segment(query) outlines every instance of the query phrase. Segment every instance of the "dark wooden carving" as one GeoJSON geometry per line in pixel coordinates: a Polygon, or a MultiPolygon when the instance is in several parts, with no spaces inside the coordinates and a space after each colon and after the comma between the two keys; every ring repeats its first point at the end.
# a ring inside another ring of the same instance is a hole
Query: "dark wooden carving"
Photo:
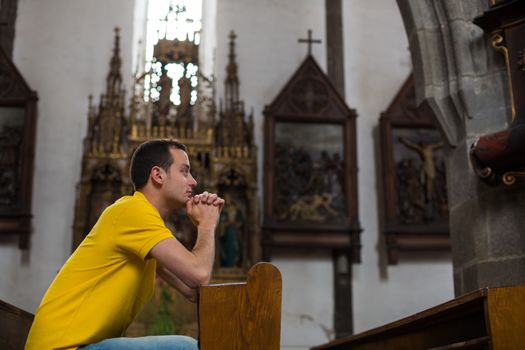
{"type": "Polygon", "coordinates": [[[445,167],[442,140],[430,117],[417,113],[414,82],[412,74],[404,84],[386,111],[381,115],[380,126],[384,207],[385,219],[383,227],[387,249],[388,263],[395,265],[398,261],[398,251],[438,250],[449,249],[448,203],[446,194],[445,167]]]}
{"type": "Polygon", "coordinates": [[[490,35],[492,45],[494,49],[503,54],[505,60],[509,85],[509,93],[511,105],[511,116],[512,120],[508,129],[479,137],[471,147],[471,159],[478,176],[491,185],[502,183],[506,185],[512,185],[519,179],[525,178],[525,46],[523,39],[525,35],[525,5],[523,1],[513,0],[494,3],[482,16],[476,18],[474,22],[490,35]]]}
{"type": "Polygon", "coordinates": [[[31,90],[9,57],[0,48],[0,234],[16,234],[20,235],[19,247],[26,250],[29,246],[29,235],[31,231],[31,214],[33,166],[35,143],[36,119],[36,108],[37,96],[35,92],[31,90]]]}
{"type": "Polygon", "coordinates": [[[15,29],[15,23],[17,15],[17,6],[18,0],[2,0],[0,3],[0,46],[4,51],[8,57],[12,57],[14,39],[15,29]]]}
{"type": "Polygon", "coordinates": [[[125,103],[125,91],[122,85],[120,50],[120,38],[116,29],[115,44],[110,64],[110,70],[106,80],[106,91],[102,96],[98,107],[94,106],[90,97],[87,135],[84,141],[84,151],[81,178],[78,188],[73,231],[73,248],[77,247],[87,234],[104,209],[119,197],[132,192],[132,186],[127,175],[128,163],[130,156],[127,148],[129,144],[127,138],[130,129],[128,121],[124,116],[125,103]]]}
{"type": "Polygon", "coordinates": [[[356,138],[355,121],[357,116],[354,110],[347,107],[343,99],[333,87],[312,56],[308,55],[301,65],[271,104],[265,108],[265,185],[263,240],[263,254],[265,259],[270,259],[273,248],[305,248],[338,249],[348,251],[354,263],[360,261],[360,228],[358,219],[357,196],[356,138]]]}

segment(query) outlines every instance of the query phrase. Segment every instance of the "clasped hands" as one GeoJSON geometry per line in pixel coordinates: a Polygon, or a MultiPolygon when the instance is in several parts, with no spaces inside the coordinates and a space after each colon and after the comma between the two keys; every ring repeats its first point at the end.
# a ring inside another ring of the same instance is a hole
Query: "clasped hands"
{"type": "Polygon", "coordinates": [[[196,226],[205,225],[215,227],[219,218],[222,209],[225,203],[224,199],[213,193],[209,193],[205,191],[190,198],[186,203],[187,214],[196,226]]]}

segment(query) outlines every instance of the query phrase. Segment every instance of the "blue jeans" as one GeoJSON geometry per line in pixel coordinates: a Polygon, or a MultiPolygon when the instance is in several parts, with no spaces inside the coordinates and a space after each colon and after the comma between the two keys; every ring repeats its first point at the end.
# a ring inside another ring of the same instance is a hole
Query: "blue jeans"
{"type": "Polygon", "coordinates": [[[163,336],[152,336],[129,338],[123,337],[107,339],[100,342],[80,347],[81,350],[198,350],[197,341],[191,337],[172,335],[167,335],[163,336]]]}

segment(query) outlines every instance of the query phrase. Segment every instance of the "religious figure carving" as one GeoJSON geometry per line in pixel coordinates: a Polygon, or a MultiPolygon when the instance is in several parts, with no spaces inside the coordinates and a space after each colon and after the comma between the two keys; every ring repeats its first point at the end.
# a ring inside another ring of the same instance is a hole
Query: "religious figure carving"
{"type": "Polygon", "coordinates": [[[435,151],[442,147],[442,143],[436,143],[432,144],[421,141],[417,143],[411,142],[405,137],[398,137],[399,141],[406,147],[418,153],[419,161],[413,158],[409,157],[401,159],[396,165],[396,181],[398,204],[397,209],[400,222],[407,224],[416,224],[424,222],[428,222],[448,216],[448,204],[446,196],[446,186],[444,170],[444,164],[441,160],[436,164],[435,151]]]}
{"type": "Polygon", "coordinates": [[[245,221],[245,217],[237,202],[230,194],[226,194],[225,197],[229,204],[224,209],[221,215],[221,226],[219,242],[219,249],[220,267],[233,267],[238,266],[241,261],[243,236],[245,221]]]}
{"type": "Polygon", "coordinates": [[[170,110],[171,104],[170,97],[172,89],[172,80],[167,74],[166,70],[163,68],[160,79],[157,85],[160,87],[159,96],[159,100],[155,103],[157,104],[158,120],[159,126],[165,126],[168,115],[170,110]]]}
{"type": "Polygon", "coordinates": [[[432,199],[432,195],[434,188],[434,183],[436,175],[436,170],[434,160],[434,151],[442,147],[444,143],[440,142],[435,144],[426,144],[422,142],[416,144],[408,140],[407,138],[403,137],[399,138],[400,142],[408,148],[413,150],[417,152],[420,157],[423,164],[423,168],[422,168],[425,187],[425,193],[427,201],[429,201],[432,199]]]}
{"type": "Polygon", "coordinates": [[[302,146],[296,147],[292,145],[276,144],[276,182],[278,186],[276,196],[277,200],[276,211],[278,218],[282,220],[302,220],[318,222],[325,222],[329,219],[340,216],[345,207],[342,186],[343,168],[339,153],[335,152],[331,157],[326,150],[321,151],[317,159],[313,159],[312,155],[302,146]]]}
{"type": "Polygon", "coordinates": [[[337,216],[339,213],[331,207],[332,196],[328,192],[320,195],[316,194],[312,196],[307,196],[299,198],[296,202],[292,204],[287,214],[288,217],[292,220],[307,220],[319,222],[323,222],[330,216],[337,216]],[[328,215],[326,215],[321,211],[324,209],[328,215]]]}
{"type": "Polygon", "coordinates": [[[402,159],[397,165],[396,170],[396,176],[398,192],[398,206],[399,216],[402,222],[408,224],[417,223],[422,221],[424,216],[425,206],[421,182],[420,169],[413,159],[402,159]]]}
{"type": "Polygon", "coordinates": [[[190,127],[191,115],[192,111],[190,101],[191,103],[191,94],[192,88],[190,79],[184,76],[178,81],[180,100],[180,104],[177,109],[176,124],[180,127],[186,128],[190,127]]]}

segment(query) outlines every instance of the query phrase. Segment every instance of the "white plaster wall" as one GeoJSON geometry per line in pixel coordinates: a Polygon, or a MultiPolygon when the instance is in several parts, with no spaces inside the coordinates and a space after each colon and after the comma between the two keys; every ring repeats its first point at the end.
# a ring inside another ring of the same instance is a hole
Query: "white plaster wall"
{"type": "Polygon", "coordinates": [[[379,138],[378,125],[380,113],[385,111],[411,71],[411,62],[407,39],[400,14],[395,1],[373,0],[362,1],[354,0],[343,1],[344,23],[346,100],[349,105],[358,111],[358,164],[359,168],[358,183],[360,218],[363,229],[362,238],[362,263],[354,266],[353,290],[354,328],[357,333],[409,315],[453,298],[452,266],[450,254],[421,254],[402,257],[398,266],[387,266],[384,243],[379,234],[379,223],[381,219],[378,209],[383,203],[378,199],[381,189],[381,170],[376,160],[379,156],[379,138]]]}
{"type": "Polygon", "coordinates": [[[132,26],[133,33],[132,46],[131,69],[134,74],[141,74],[144,70],[146,30],[147,30],[148,1],[149,0],[134,0],[134,9],[133,28],[132,26]]]}
{"type": "Polygon", "coordinates": [[[93,94],[97,103],[99,94],[103,92],[113,45],[113,28],[118,25],[122,30],[121,42],[125,85],[129,87],[132,33],[134,14],[134,1],[124,0],[55,0],[51,1],[31,0],[19,0],[13,59],[29,84],[38,94],[38,121],[33,201],[34,229],[29,252],[23,252],[18,249],[15,240],[0,245],[0,298],[33,313],[54,276],[70,253],[76,184],[79,180],[82,145],[87,123],[88,95],[93,94]]]}
{"type": "Polygon", "coordinates": [[[327,253],[320,253],[314,254],[300,253],[292,254],[278,253],[272,257],[272,261],[282,273],[283,283],[282,323],[281,332],[281,350],[307,350],[314,346],[328,341],[333,338],[333,271],[331,255],[327,253]]]}

